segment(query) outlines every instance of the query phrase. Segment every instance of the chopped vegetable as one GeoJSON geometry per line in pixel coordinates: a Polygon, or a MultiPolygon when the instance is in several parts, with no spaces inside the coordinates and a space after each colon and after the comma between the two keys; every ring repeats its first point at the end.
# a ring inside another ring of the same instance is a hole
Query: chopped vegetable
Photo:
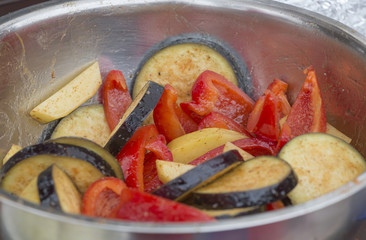
{"type": "Polygon", "coordinates": [[[58,91],[34,108],[30,113],[31,116],[42,123],[47,123],[52,121],[63,117],[67,115],[81,105],[95,94],[102,83],[98,62],[95,62],[58,91]]]}

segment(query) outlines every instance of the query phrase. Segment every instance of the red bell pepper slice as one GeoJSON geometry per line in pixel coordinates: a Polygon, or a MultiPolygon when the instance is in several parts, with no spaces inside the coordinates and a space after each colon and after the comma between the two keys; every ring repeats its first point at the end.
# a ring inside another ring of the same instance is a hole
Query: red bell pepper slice
{"type": "MultiPolygon", "coordinates": [[[[232,142],[233,144],[249,153],[254,156],[269,155],[275,155],[276,146],[276,142],[268,140],[269,139],[253,138],[244,138],[232,142]]],[[[206,161],[222,153],[224,148],[224,145],[223,145],[209,151],[205,154],[188,163],[193,165],[197,165],[206,161]]]]}
{"type": "Polygon", "coordinates": [[[282,128],[278,150],[289,140],[297,136],[308,133],[313,132],[326,132],[326,116],[324,104],[315,71],[312,67],[308,67],[304,72],[307,76],[301,89],[298,95],[282,128]]]}
{"type": "Polygon", "coordinates": [[[169,149],[168,149],[166,145],[166,141],[163,135],[159,135],[150,140],[150,141],[145,147],[146,150],[151,151],[145,155],[144,164],[144,174],[143,172],[144,180],[144,192],[151,192],[163,184],[158,177],[156,165],[156,160],[173,161],[173,156],[169,149]]]}
{"type": "Polygon", "coordinates": [[[234,121],[232,119],[225,116],[219,113],[215,112],[211,112],[205,117],[201,121],[198,126],[198,129],[209,128],[222,128],[239,132],[249,137],[251,137],[251,135],[245,128],[234,121]]]}
{"type": "MultiPolygon", "coordinates": [[[[139,127],[130,139],[125,145],[120,152],[116,157],[120,164],[122,168],[125,178],[125,182],[128,187],[135,188],[141,191],[144,191],[144,163],[145,155],[147,150],[146,146],[149,146],[149,143],[155,142],[154,144],[150,144],[150,149],[154,153],[161,154],[157,156],[166,156],[163,154],[168,154],[169,150],[165,144],[164,136],[160,137],[159,138],[159,134],[154,124],[139,127]],[[155,143],[163,140],[161,139],[164,139],[162,143],[155,143]]],[[[171,160],[169,159],[160,159],[163,160],[171,160]]]]}
{"type": "Polygon", "coordinates": [[[180,104],[182,110],[198,123],[211,112],[218,112],[232,119],[239,124],[245,127],[250,113],[253,109],[254,101],[240,89],[232,83],[219,74],[208,70],[202,72],[195,82],[192,88],[192,101],[180,104]]]}
{"type": "Polygon", "coordinates": [[[161,97],[153,112],[154,122],[159,132],[164,135],[167,141],[168,142],[187,133],[197,130],[197,123],[192,120],[180,107],[177,103],[177,92],[171,85],[167,84],[161,97]]]}
{"type": "Polygon", "coordinates": [[[202,222],[215,221],[214,218],[192,207],[147,193],[125,188],[121,194],[121,201],[115,218],[132,221],[151,222],[202,222]]]}
{"type": "Polygon", "coordinates": [[[127,188],[124,182],[117,178],[109,177],[105,177],[98,180],[89,186],[83,197],[82,204],[82,214],[93,217],[106,217],[110,218],[113,217],[120,204],[120,196],[123,188],[127,188]]]}
{"type": "Polygon", "coordinates": [[[128,90],[125,79],[122,72],[118,70],[111,70],[107,76],[105,82],[103,86],[103,104],[107,122],[112,131],[118,123],[121,118],[132,101],[132,99],[128,90]]]}
{"type": "Polygon", "coordinates": [[[281,201],[283,200],[278,200],[278,201],[267,204],[266,207],[267,211],[270,211],[280,209],[285,208],[285,206],[283,202],[281,201]]]}
{"type": "Polygon", "coordinates": [[[276,95],[280,103],[280,110],[281,108],[280,114],[280,118],[281,118],[288,115],[290,111],[291,107],[291,106],[288,101],[286,94],[287,88],[288,88],[288,84],[280,80],[275,78],[272,82],[268,87],[267,89],[269,90],[276,95]]]}
{"type": "Polygon", "coordinates": [[[260,97],[256,103],[254,109],[250,115],[247,126],[248,131],[255,134],[257,136],[268,138],[275,141],[279,138],[280,132],[280,126],[279,122],[280,118],[280,104],[279,100],[275,94],[271,90],[266,90],[263,96],[260,97]]]}

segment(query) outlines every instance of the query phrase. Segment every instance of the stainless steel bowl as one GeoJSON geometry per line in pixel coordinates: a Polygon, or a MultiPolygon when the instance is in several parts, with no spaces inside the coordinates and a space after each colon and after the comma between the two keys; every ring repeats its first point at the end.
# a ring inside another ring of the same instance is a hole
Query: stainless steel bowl
{"type": "MultiPolygon", "coordinates": [[[[229,44],[245,61],[251,77],[254,98],[258,97],[275,76],[289,82],[290,101],[293,101],[304,79],[302,69],[311,64],[317,71],[326,106],[328,121],[352,138],[355,147],[366,157],[366,136],[363,132],[366,121],[366,54],[366,39],[339,23],[316,14],[271,1],[245,0],[200,0],[192,1],[117,0],[113,1],[85,0],[60,3],[49,2],[0,18],[0,150],[3,155],[13,142],[24,146],[36,142],[45,126],[31,119],[28,114],[29,110],[93,60],[99,59],[104,74],[113,68],[123,70],[131,87],[134,72],[145,53],[155,45],[166,38],[182,34],[201,33],[229,44]]],[[[303,204],[280,210],[206,224],[164,224],[112,221],[48,212],[26,203],[0,190],[1,212],[1,236],[5,239],[152,239],[279,239],[283,240],[336,239],[347,239],[347,234],[360,224],[358,219],[364,215],[366,208],[366,173],[346,185],[326,195],[303,204]]],[[[98,101],[97,97],[90,101],[98,101]]]]}

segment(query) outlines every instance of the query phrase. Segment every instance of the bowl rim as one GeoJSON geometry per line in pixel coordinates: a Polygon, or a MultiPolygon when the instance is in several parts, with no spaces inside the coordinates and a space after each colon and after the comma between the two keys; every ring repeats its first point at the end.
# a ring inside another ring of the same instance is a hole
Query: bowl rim
{"type": "MultiPolygon", "coordinates": [[[[145,233],[199,233],[214,232],[232,230],[261,226],[291,219],[305,215],[335,204],[344,200],[360,191],[366,187],[366,171],[354,180],[331,192],[320,197],[299,205],[287,207],[283,209],[230,219],[221,220],[216,222],[204,223],[150,223],[103,219],[99,218],[92,218],[80,215],[74,215],[58,212],[54,212],[46,211],[41,207],[31,203],[27,202],[0,189],[0,203],[24,211],[46,218],[71,224],[95,228],[120,232],[145,233]]],[[[286,4],[270,0],[231,0],[230,3],[219,0],[199,0],[195,1],[187,0],[172,1],[164,0],[124,0],[96,1],[85,0],[63,1],[54,0],[28,7],[0,17],[0,39],[13,30],[44,19],[64,14],[72,14],[87,9],[97,9],[101,7],[115,6],[121,4],[133,4],[140,5],[149,2],[155,4],[184,4],[235,9],[239,11],[243,11],[249,8],[264,12],[269,11],[277,11],[275,13],[284,18],[289,18],[293,21],[307,22],[310,27],[322,31],[333,31],[341,35],[346,40],[352,39],[356,45],[358,51],[364,54],[366,49],[366,38],[355,30],[337,21],[316,13],[286,4]]]]}

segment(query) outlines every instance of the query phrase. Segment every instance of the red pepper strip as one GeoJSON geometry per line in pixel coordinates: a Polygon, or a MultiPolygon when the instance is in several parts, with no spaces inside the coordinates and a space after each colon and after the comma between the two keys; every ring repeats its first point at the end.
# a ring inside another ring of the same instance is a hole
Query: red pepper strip
{"type": "MultiPolygon", "coordinates": [[[[253,138],[243,138],[245,139],[240,139],[232,142],[233,144],[249,153],[254,156],[269,155],[275,155],[276,143],[267,139],[253,138]]],[[[196,165],[197,165],[206,161],[222,153],[224,148],[224,144],[212,150],[190,162],[189,164],[196,165]]]]}
{"type": "Polygon", "coordinates": [[[267,211],[270,211],[284,208],[285,206],[281,200],[278,200],[278,201],[271,203],[270,203],[266,205],[267,211]]]}
{"type": "Polygon", "coordinates": [[[94,217],[113,217],[113,216],[118,208],[120,203],[120,196],[123,188],[127,188],[123,181],[117,178],[110,177],[106,177],[98,180],[89,186],[83,197],[82,206],[82,214],[94,217]]]}
{"type": "Polygon", "coordinates": [[[288,140],[300,135],[307,133],[314,132],[326,132],[326,118],[325,109],[315,71],[312,67],[308,67],[304,72],[307,76],[301,89],[297,97],[283,126],[283,129],[281,133],[280,141],[279,145],[284,145],[288,140]]]}
{"type": "Polygon", "coordinates": [[[247,126],[248,131],[253,133],[257,136],[263,137],[264,138],[268,138],[276,142],[279,137],[280,133],[280,126],[279,122],[280,118],[280,103],[276,95],[270,90],[266,90],[263,96],[260,97],[256,103],[254,109],[250,115],[247,126]]]}
{"type": "Polygon", "coordinates": [[[158,177],[156,165],[156,159],[168,161],[173,161],[173,156],[172,154],[166,145],[165,139],[163,135],[158,135],[152,139],[145,147],[146,150],[151,151],[145,155],[144,166],[144,174],[143,172],[144,180],[144,192],[151,192],[163,184],[158,177]]]}
{"type": "Polygon", "coordinates": [[[222,128],[231,130],[239,132],[249,137],[252,137],[250,133],[243,127],[231,119],[219,113],[215,112],[212,112],[202,119],[198,126],[198,129],[209,128],[222,128]]]}
{"type": "Polygon", "coordinates": [[[121,194],[121,200],[119,208],[115,218],[132,221],[147,222],[199,222],[216,221],[213,217],[209,216],[195,208],[150,194],[149,193],[141,192],[131,189],[125,188],[121,194]]]}
{"type": "Polygon", "coordinates": [[[253,109],[254,101],[235,85],[219,74],[208,70],[202,72],[195,82],[192,88],[192,101],[190,102],[180,104],[182,110],[198,123],[211,112],[218,112],[232,119],[239,124],[246,127],[246,125],[249,114],[253,109]]]}
{"type": "Polygon", "coordinates": [[[164,135],[167,141],[169,142],[178,137],[190,132],[197,130],[197,124],[185,113],[181,109],[176,102],[177,100],[177,92],[171,85],[167,84],[163,93],[160,99],[153,112],[154,122],[159,132],[164,135]]]}
{"type": "Polygon", "coordinates": [[[146,151],[145,147],[153,137],[155,137],[159,135],[155,125],[151,124],[145,126],[139,127],[130,139],[125,145],[120,152],[116,157],[120,164],[122,168],[125,180],[126,185],[129,187],[139,189],[140,191],[144,191],[143,171],[144,167],[144,159],[146,151]]]}
{"type": "Polygon", "coordinates": [[[126,84],[126,81],[121,71],[115,70],[111,70],[107,76],[105,82],[103,86],[103,104],[107,122],[111,130],[113,130],[128,107],[131,104],[132,100],[126,84]]]}
{"type": "Polygon", "coordinates": [[[291,106],[288,101],[286,94],[288,84],[280,80],[275,78],[271,84],[269,85],[267,89],[269,90],[277,96],[279,100],[280,104],[281,107],[279,108],[281,109],[280,114],[280,118],[281,118],[288,115],[291,108],[291,106]]]}

